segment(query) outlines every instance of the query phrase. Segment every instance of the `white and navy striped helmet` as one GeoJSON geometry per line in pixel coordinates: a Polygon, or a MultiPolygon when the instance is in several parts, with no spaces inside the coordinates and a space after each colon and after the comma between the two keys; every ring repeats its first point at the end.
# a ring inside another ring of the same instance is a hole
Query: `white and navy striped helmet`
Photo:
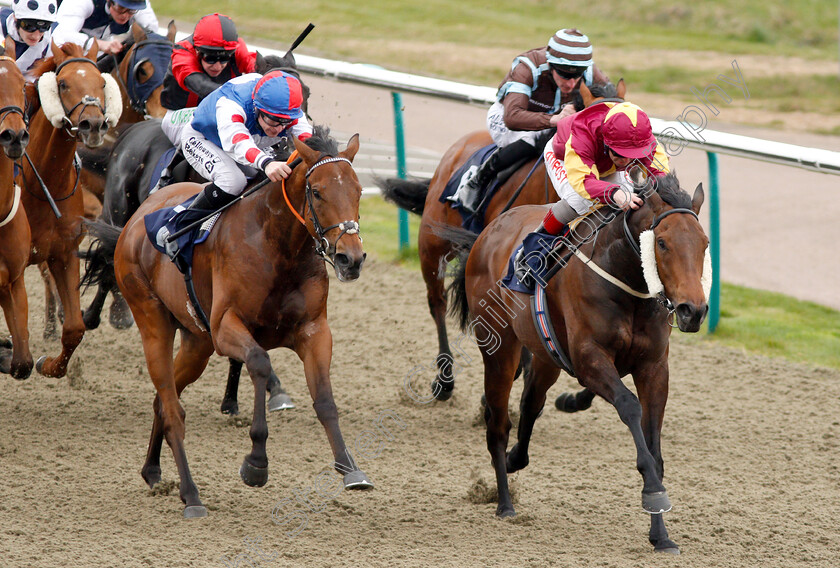
{"type": "Polygon", "coordinates": [[[13,0],[12,5],[14,15],[17,20],[36,20],[52,22],[56,22],[57,18],[57,5],[55,0],[13,0]]]}

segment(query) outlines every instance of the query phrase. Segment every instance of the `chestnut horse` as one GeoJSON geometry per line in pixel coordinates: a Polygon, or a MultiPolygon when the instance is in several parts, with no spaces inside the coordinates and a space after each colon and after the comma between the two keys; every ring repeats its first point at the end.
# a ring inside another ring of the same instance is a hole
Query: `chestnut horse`
{"type": "MultiPolygon", "coordinates": [[[[388,179],[380,183],[384,198],[407,210],[422,216],[418,236],[418,249],[422,273],[426,286],[429,309],[436,326],[439,344],[439,354],[436,360],[438,374],[432,385],[434,396],[441,401],[451,398],[454,386],[453,361],[446,328],[447,301],[444,286],[447,262],[454,257],[452,244],[436,233],[437,228],[444,226],[460,227],[462,223],[462,215],[447,202],[442,204],[440,197],[453,174],[478,150],[493,142],[488,131],[482,130],[465,135],[448,149],[430,180],[412,180],[388,179]]],[[[484,217],[485,226],[502,213],[513,207],[529,204],[545,204],[557,201],[558,197],[547,176],[543,159],[539,157],[526,162],[494,193],[487,205],[484,217]]],[[[622,78],[617,85],[594,85],[590,90],[582,81],[578,86],[582,101],[577,110],[606,100],[623,100],[627,88],[622,78]]]]}
{"type": "Polygon", "coordinates": [[[64,377],[70,357],[84,335],[79,296],[79,260],[76,253],[83,236],[82,222],[83,208],[82,192],[78,191],[79,173],[73,169],[77,138],[91,149],[102,144],[109,126],[117,125],[122,107],[118,86],[110,75],[101,75],[95,63],[97,49],[96,44],[85,54],[80,46],[69,43],[59,47],[53,44],[53,56],[39,63],[36,69],[40,106],[30,122],[31,139],[22,168],[23,203],[32,233],[30,264],[45,263],[56,285],[63,309],[64,317],[61,340],[63,351],[55,358],[40,357],[36,363],[36,369],[48,377],[64,377]]]}
{"type": "Polygon", "coordinates": [[[324,259],[333,264],[340,282],[358,279],[365,256],[358,230],[360,185],[351,163],[358,149],[358,134],[352,137],[343,153],[322,126],[304,143],[294,140],[302,162],[284,183],[272,183],[228,209],[205,243],[195,247],[192,273],[198,299],[209,315],[210,333],[196,319],[186,292],[183,276],[166,256],[154,249],[146,234],[144,216],[162,207],[176,205],[203,188],[196,183],[176,183],[155,193],[142,203],[114,243],[118,229],[97,221],[93,229],[100,238],[99,254],[106,256],[113,250],[117,282],[138,324],[150,376],[158,392],[154,401],[154,419],[147,457],[141,474],[151,488],[161,480],[160,451],[164,436],[171,449],[180,475],[180,496],[185,505],[185,518],[207,515],[189,471],[184,444],[184,410],[178,399],[184,388],[199,378],[213,352],[245,363],[255,389],[253,419],[250,431],[252,450],[245,458],[239,473],[247,485],[264,486],[268,477],[265,389],[272,370],[267,350],[279,347],[291,348],[300,357],[316,414],[326,431],[334,456],[336,469],[344,475],[345,488],[360,488],[372,486],[350,457],[341,434],[329,376],[332,342],[326,311],[329,284],[324,259]],[[181,346],[173,364],[173,343],[176,331],[181,332],[181,346]]]}
{"type": "MultiPolygon", "coordinates": [[[[21,190],[14,180],[14,161],[21,158],[29,140],[24,117],[25,98],[24,89],[25,80],[12,56],[1,55],[0,61],[0,143],[4,152],[0,157],[0,241],[4,244],[0,248],[0,299],[9,331],[12,337],[11,354],[7,354],[8,347],[2,348],[0,355],[0,370],[18,379],[25,379],[30,375],[33,365],[29,344],[27,296],[24,281],[24,271],[28,264],[31,236],[26,214],[21,204],[21,190]]],[[[10,55],[15,54],[12,48],[10,55]]]]}
{"type": "MultiPolygon", "coordinates": [[[[671,174],[656,181],[656,191],[648,191],[645,205],[631,213],[621,214],[575,248],[581,256],[567,255],[557,263],[560,268],[545,286],[545,305],[501,284],[510,256],[529,231],[540,223],[547,209],[543,206],[518,207],[494,220],[475,240],[470,250],[461,253],[462,264],[450,289],[464,329],[473,331],[484,361],[486,441],[496,475],[499,494],[497,516],[515,516],[508,485],[508,474],[524,468],[529,464],[528,449],[533,427],[545,403],[547,390],[557,380],[560,370],[540,340],[531,313],[541,307],[549,312],[556,340],[568,356],[579,383],[612,404],[630,431],[637,451],[636,465],[643,478],[642,506],[651,516],[649,539],[657,551],[679,552],[677,545],[670,540],[661,514],[672,508],[662,482],[664,471],[660,445],[660,434],[668,392],[669,317],[673,317],[682,332],[697,332],[708,310],[705,285],[709,276],[705,271],[708,240],[697,218],[704,197],[702,186],[698,185],[692,198],[680,189],[676,177],[671,174]],[[508,412],[509,395],[523,345],[534,354],[530,369],[526,373],[516,445],[506,454],[511,423],[508,412]],[[631,373],[639,398],[623,385],[621,378],[631,373]],[[641,256],[638,243],[643,232],[641,256]]],[[[557,249],[551,255],[558,259],[557,249]]]]}

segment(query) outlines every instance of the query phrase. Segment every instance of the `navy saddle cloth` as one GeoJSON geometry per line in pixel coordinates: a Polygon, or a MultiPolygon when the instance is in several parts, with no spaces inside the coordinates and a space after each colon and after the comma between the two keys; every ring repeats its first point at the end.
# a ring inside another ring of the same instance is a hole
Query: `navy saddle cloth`
{"type": "Polygon", "coordinates": [[[524,250],[523,257],[525,261],[531,268],[531,276],[544,287],[546,280],[546,275],[552,264],[545,261],[548,251],[561,243],[560,238],[546,233],[530,233],[525,238],[522,244],[514,248],[508,262],[506,274],[502,280],[502,284],[510,290],[533,295],[534,289],[527,287],[521,283],[514,273],[515,269],[514,262],[520,250],[524,250]]]}
{"type": "Polygon", "coordinates": [[[167,250],[166,238],[191,223],[203,218],[213,211],[200,209],[186,209],[196,197],[194,196],[174,207],[166,207],[145,216],[144,220],[147,236],[157,250],[173,259],[179,267],[192,265],[194,247],[207,239],[213,227],[221,214],[219,213],[180,237],[173,243],[169,245],[167,250]],[[177,259],[172,256],[177,251],[177,259]]]}
{"type": "Polygon", "coordinates": [[[473,215],[463,210],[460,203],[447,200],[450,196],[454,195],[461,184],[465,182],[465,177],[471,169],[475,170],[485,161],[496,148],[496,144],[491,144],[478,150],[452,175],[439,199],[441,203],[448,204],[459,211],[462,217],[462,228],[474,232],[481,232],[484,227],[484,214],[493,194],[498,189],[499,185],[495,179],[484,191],[482,198],[483,202],[479,210],[473,215]]]}

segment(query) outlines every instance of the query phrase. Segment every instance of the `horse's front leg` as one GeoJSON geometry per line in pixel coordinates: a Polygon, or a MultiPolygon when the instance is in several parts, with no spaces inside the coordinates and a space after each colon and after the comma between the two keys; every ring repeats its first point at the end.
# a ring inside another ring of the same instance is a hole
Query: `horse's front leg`
{"type": "Polygon", "coordinates": [[[12,349],[11,360],[9,364],[9,372],[15,379],[25,379],[30,375],[33,365],[33,360],[30,350],[28,324],[28,305],[23,275],[21,274],[19,278],[10,284],[8,288],[0,290],[0,299],[9,331],[12,336],[12,349]]]}
{"type": "Polygon", "coordinates": [[[85,328],[80,307],[79,284],[79,259],[72,251],[61,257],[55,257],[48,260],[49,269],[54,279],[61,303],[64,309],[64,318],[61,337],[62,351],[56,358],[40,357],[36,363],[36,369],[43,375],[50,377],[59,378],[65,376],[70,358],[84,336],[85,328]]]}
{"type": "Polygon", "coordinates": [[[40,272],[44,283],[45,299],[45,313],[43,337],[46,340],[51,340],[57,338],[58,309],[59,310],[57,299],[56,286],[47,263],[43,261],[37,265],[40,272]]]}
{"type": "MultiPolygon", "coordinates": [[[[660,361],[648,364],[636,370],[633,374],[633,378],[642,408],[642,415],[641,424],[647,446],[655,461],[659,477],[664,481],[664,464],[661,453],[661,430],[668,396],[669,382],[669,370],[666,356],[660,361]]],[[[669,538],[662,514],[652,514],[649,540],[654,546],[656,551],[679,554],[679,546],[669,538]]]]}
{"type": "Polygon", "coordinates": [[[244,362],[254,386],[254,407],[252,423],[249,433],[252,441],[252,450],[245,457],[240,469],[240,475],[245,483],[250,486],[264,486],[268,479],[268,461],[266,451],[266,442],[268,435],[265,400],[268,380],[272,372],[270,360],[268,354],[255,340],[245,325],[231,309],[222,314],[218,328],[213,330],[213,338],[216,350],[223,356],[244,362]]]}
{"type": "Polygon", "coordinates": [[[642,425],[642,407],[638,399],[621,381],[617,371],[607,355],[598,351],[581,360],[583,364],[578,366],[578,376],[582,386],[601,396],[615,407],[621,420],[630,430],[637,452],[636,466],[643,478],[642,505],[647,512],[657,514],[671,510],[671,505],[659,473],[659,465],[649,450],[642,425]]]}
{"type": "Polygon", "coordinates": [[[303,363],[306,380],[317,416],[325,429],[334,457],[334,468],[344,476],[344,484],[346,489],[364,489],[374,487],[364,472],[360,470],[347,449],[340,430],[338,420],[338,412],[333,397],[329,375],[332,349],[332,337],[325,316],[302,325],[296,334],[294,349],[303,363]]]}

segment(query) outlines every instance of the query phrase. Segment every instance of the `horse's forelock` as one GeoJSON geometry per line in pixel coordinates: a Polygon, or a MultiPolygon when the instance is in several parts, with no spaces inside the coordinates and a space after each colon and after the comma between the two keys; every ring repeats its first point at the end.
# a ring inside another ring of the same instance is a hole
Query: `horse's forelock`
{"type": "Polygon", "coordinates": [[[686,192],[680,188],[679,180],[674,173],[668,173],[667,175],[656,178],[656,190],[660,197],[668,204],[675,208],[691,208],[692,204],[691,196],[686,192]]]}
{"type": "Polygon", "coordinates": [[[597,83],[590,86],[592,87],[588,87],[593,97],[598,98],[617,98],[617,87],[611,82],[604,84],[597,83]]]}
{"type": "Polygon", "coordinates": [[[331,156],[337,155],[339,151],[337,141],[330,136],[330,131],[329,127],[321,125],[317,125],[313,127],[313,135],[305,141],[306,145],[315,150],[331,156]]]}
{"type": "MultiPolygon", "coordinates": [[[[42,60],[35,65],[32,71],[35,77],[39,77],[45,73],[56,70],[57,66],[54,55],[50,57],[42,60]]],[[[80,57],[85,57],[86,53],[82,47],[76,44],[68,42],[58,47],[67,58],[80,57]]]]}

